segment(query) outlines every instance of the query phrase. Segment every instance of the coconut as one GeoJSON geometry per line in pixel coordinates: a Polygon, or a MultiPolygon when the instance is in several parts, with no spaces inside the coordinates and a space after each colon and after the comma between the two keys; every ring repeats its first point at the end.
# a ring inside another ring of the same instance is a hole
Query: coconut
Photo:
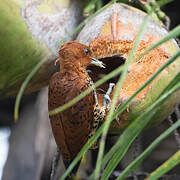
{"type": "MultiPolygon", "coordinates": [[[[117,3],[112,5],[96,16],[89,22],[86,25],[79,34],[76,40],[81,43],[85,44],[89,46],[94,57],[102,61],[106,64],[106,68],[102,69],[95,67],[91,68],[92,73],[89,73],[93,80],[95,82],[113,70],[125,63],[135,41],[137,34],[146,14],[138,9],[129,6],[121,3],[117,3]]],[[[125,80],[119,92],[117,108],[120,106],[140,87],[171,57],[172,57],[179,48],[175,40],[173,39],[154,49],[139,59],[136,58],[146,49],[168,34],[167,30],[152,19],[148,23],[147,27],[135,52],[134,55],[133,61],[129,67],[125,80]]],[[[126,127],[132,121],[148,108],[152,104],[156,101],[157,97],[163,92],[166,87],[179,71],[180,63],[180,58],[179,58],[165,69],[143,90],[133,99],[127,109],[119,116],[119,120],[114,120],[111,124],[111,132],[119,132],[126,127]]],[[[157,112],[153,117],[149,125],[152,126],[162,121],[172,112],[174,107],[180,100],[180,92],[179,90],[167,99],[167,101],[160,105],[157,112]]],[[[108,88],[110,82],[116,83],[120,75],[111,79],[99,87],[105,92],[108,88]]]]}
{"type": "Polygon", "coordinates": [[[47,85],[51,76],[57,69],[54,65],[54,61],[58,56],[58,51],[63,39],[64,43],[74,39],[74,37],[69,37],[69,35],[72,31],[79,23],[81,19],[80,13],[82,8],[80,4],[76,1],[70,0],[61,0],[63,1],[56,0],[52,1],[30,0],[22,1],[16,0],[12,1],[8,0],[1,1],[0,10],[0,46],[1,44],[0,53],[1,64],[0,75],[0,99],[9,96],[16,95],[21,85],[24,80],[32,70],[36,64],[43,60],[46,61],[27,86],[25,93],[30,93],[38,90],[47,85]]]}

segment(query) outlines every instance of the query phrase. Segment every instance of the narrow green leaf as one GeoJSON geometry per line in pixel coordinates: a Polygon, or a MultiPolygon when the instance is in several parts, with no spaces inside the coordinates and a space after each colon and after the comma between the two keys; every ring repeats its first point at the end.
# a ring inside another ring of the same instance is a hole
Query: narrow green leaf
{"type": "Polygon", "coordinates": [[[77,163],[81,158],[84,154],[91,146],[97,139],[101,134],[102,131],[104,127],[104,123],[97,131],[95,135],[89,139],[89,140],[83,147],[76,157],[75,157],[73,161],[66,171],[60,179],[60,180],[64,180],[72,170],[75,166],[77,163]]]}
{"type": "Polygon", "coordinates": [[[174,1],[175,0],[160,0],[157,2],[160,7],[165,5],[174,1]]]}
{"type": "Polygon", "coordinates": [[[146,179],[147,180],[156,180],[160,177],[166,173],[174,167],[178,165],[179,163],[180,165],[180,150],[178,151],[170,158],[164,163],[149,175],[146,179]]]}
{"type": "Polygon", "coordinates": [[[17,121],[19,116],[19,108],[21,99],[24,91],[28,83],[32,78],[37,71],[38,71],[40,67],[45,61],[45,59],[44,59],[38,63],[29,74],[24,81],[21,86],[17,96],[16,95],[16,99],[14,109],[14,117],[15,121],[17,121]]]}
{"type": "Polygon", "coordinates": [[[175,77],[168,85],[164,90],[162,93],[161,95],[160,93],[160,96],[164,94],[170,90],[170,88],[171,90],[173,86],[175,86],[179,81],[180,83],[180,71],[175,77]]]}
{"type": "Polygon", "coordinates": [[[144,116],[141,118],[137,120],[136,120],[129,126],[128,127],[120,137],[120,138],[116,144],[118,145],[120,149],[119,148],[118,153],[115,154],[112,159],[107,166],[104,171],[102,175],[101,180],[107,180],[119,162],[123,156],[127,151],[129,147],[133,141],[141,131],[154,115],[156,113],[155,109],[154,111],[151,111],[151,113],[147,114],[145,119],[142,120],[142,118],[144,118],[144,116]]]}
{"type": "Polygon", "coordinates": [[[180,126],[180,119],[169,128],[164,132],[157,138],[156,138],[150,146],[142,153],[130,164],[126,167],[126,168],[120,175],[117,179],[118,180],[122,180],[136,168],[152,151],[155,148],[159,145],[159,143],[172,133],[172,132],[180,126]]]}
{"type": "Polygon", "coordinates": [[[125,153],[132,142],[132,138],[133,140],[143,129],[146,126],[150,119],[149,116],[153,113],[155,113],[156,109],[161,104],[166,100],[169,96],[180,88],[180,83],[179,83],[176,85],[170,90],[165,94],[163,95],[153,104],[141,115],[133,121],[123,133],[120,137],[117,143],[120,148],[121,145],[121,147],[116,153],[110,161],[105,169],[101,179],[106,180],[110,176],[112,172],[120,161],[125,153]],[[123,144],[122,146],[123,142],[125,142],[124,145],[123,144]]]}
{"type": "Polygon", "coordinates": [[[105,145],[105,142],[108,131],[110,124],[113,119],[113,114],[116,107],[117,101],[118,101],[119,91],[124,81],[128,70],[128,66],[130,65],[133,60],[133,55],[141,40],[142,35],[146,28],[150,18],[150,15],[146,15],[139,29],[139,31],[137,35],[137,37],[133,46],[133,47],[130,52],[126,62],[125,65],[125,66],[121,74],[120,78],[116,84],[116,86],[115,90],[113,94],[112,102],[110,111],[109,112],[105,121],[105,125],[102,133],[102,137],[101,137],[99,149],[98,156],[96,164],[95,173],[94,172],[95,178],[96,179],[98,179],[101,167],[101,165],[102,164],[98,163],[102,161],[105,145]]]}
{"type": "Polygon", "coordinates": [[[149,84],[169,65],[175,61],[180,55],[180,50],[178,50],[172,57],[157,70],[151,77],[151,78],[146,81],[132,96],[123,104],[121,106],[114,114],[113,117],[114,118],[124,111],[126,109],[127,105],[129,105],[132,99],[140,92],[149,84]]]}

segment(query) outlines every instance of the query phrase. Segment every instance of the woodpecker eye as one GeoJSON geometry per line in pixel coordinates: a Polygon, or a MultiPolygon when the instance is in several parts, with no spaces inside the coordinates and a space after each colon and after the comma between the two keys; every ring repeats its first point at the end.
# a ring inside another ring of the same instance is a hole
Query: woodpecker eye
{"type": "Polygon", "coordinates": [[[87,48],[85,48],[84,51],[86,55],[90,55],[90,50],[87,48]]]}

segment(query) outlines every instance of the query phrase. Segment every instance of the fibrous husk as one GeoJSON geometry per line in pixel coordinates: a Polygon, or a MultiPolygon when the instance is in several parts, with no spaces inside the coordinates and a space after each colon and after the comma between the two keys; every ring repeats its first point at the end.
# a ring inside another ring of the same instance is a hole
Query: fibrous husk
{"type": "MultiPolygon", "coordinates": [[[[77,37],[77,41],[90,46],[93,56],[103,61],[106,65],[106,69],[102,70],[97,68],[91,68],[92,72],[90,75],[94,81],[96,81],[119,66],[124,64],[135,41],[139,28],[143,21],[146,14],[139,10],[126,5],[115,3],[92,19],[82,30],[77,37]]],[[[134,55],[134,59],[128,70],[128,73],[124,82],[119,92],[119,95],[117,107],[121,106],[124,102],[156,72],[160,66],[161,66],[179,49],[177,43],[173,39],[154,49],[140,59],[136,59],[144,50],[168,34],[166,30],[158,24],[152,19],[151,19],[143,35],[134,55]]],[[[143,112],[153,103],[179,71],[180,63],[180,58],[179,58],[164,70],[147,87],[136,96],[129,106],[119,117],[119,122],[115,121],[111,124],[111,130],[115,132],[125,128],[129,123],[143,112]]],[[[180,101],[180,91],[178,91],[171,96],[170,96],[166,102],[161,105],[150,124],[152,125],[162,121],[173,111],[173,107],[180,101]]],[[[117,82],[118,76],[103,84],[100,88],[107,92],[109,82],[117,82]]]]}

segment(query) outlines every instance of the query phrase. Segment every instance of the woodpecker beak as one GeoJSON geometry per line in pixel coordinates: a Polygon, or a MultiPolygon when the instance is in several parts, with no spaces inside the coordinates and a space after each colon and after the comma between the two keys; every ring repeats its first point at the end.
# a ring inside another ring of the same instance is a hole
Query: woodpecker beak
{"type": "Polygon", "coordinates": [[[105,68],[105,64],[102,62],[94,58],[91,58],[91,64],[98,66],[102,68],[105,68]]]}

